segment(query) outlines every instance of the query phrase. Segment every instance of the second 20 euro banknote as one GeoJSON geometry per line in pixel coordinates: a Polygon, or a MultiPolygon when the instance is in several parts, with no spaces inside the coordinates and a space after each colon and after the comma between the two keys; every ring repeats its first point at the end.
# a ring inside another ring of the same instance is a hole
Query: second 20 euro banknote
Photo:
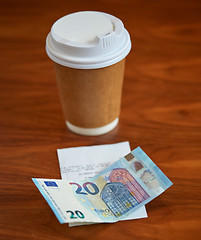
{"type": "Polygon", "coordinates": [[[114,163],[99,173],[95,177],[82,181],[61,180],[53,179],[32,178],[35,184],[54,212],[60,223],[81,222],[116,222],[122,220],[131,213],[152,200],[163,192],[173,184],[145,153],[140,146],[127,155],[114,163]]]}

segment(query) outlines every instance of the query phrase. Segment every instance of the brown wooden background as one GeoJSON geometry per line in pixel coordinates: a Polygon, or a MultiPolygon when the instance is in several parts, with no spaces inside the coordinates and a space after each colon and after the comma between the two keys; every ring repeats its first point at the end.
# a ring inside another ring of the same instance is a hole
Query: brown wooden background
{"type": "Polygon", "coordinates": [[[0,239],[5,240],[52,240],[133,239],[187,239],[193,239],[198,240],[201,236],[201,78],[201,1],[185,0],[181,1],[171,0],[167,1],[123,0],[103,0],[91,1],[87,0],[63,1],[24,0],[16,1],[7,0],[1,2],[0,15],[0,64],[1,68],[0,87],[0,186],[0,239]],[[45,52],[45,38],[55,20],[66,14],[81,10],[94,10],[103,11],[114,15],[122,19],[131,36],[133,47],[127,59],[121,116],[120,122],[117,128],[108,134],[98,137],[87,137],[75,135],[67,130],[63,119],[52,65],[45,52]],[[61,148],[120,142],[125,140],[130,141],[132,149],[140,145],[146,152],[174,183],[169,190],[147,205],[148,219],[119,222],[115,224],[102,224],[71,228],[66,225],[60,225],[53,213],[32,182],[31,177],[60,178],[59,167],[55,149],[61,148]]]}

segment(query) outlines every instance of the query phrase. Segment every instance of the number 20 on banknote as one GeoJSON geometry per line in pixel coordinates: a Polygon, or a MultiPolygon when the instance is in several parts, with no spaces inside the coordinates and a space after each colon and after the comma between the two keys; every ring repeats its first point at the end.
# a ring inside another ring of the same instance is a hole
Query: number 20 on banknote
{"type": "Polygon", "coordinates": [[[81,194],[86,195],[90,194],[91,195],[95,195],[99,193],[99,189],[97,185],[96,184],[91,182],[87,182],[83,183],[82,187],[80,184],[74,182],[70,182],[70,185],[76,185],[77,187],[77,188],[75,192],[77,194],[81,194]]]}

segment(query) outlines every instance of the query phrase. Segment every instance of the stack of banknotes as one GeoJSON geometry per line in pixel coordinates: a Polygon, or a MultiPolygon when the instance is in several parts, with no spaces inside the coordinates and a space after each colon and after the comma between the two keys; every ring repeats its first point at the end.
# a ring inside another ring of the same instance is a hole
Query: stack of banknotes
{"type": "Polygon", "coordinates": [[[94,177],[83,180],[72,180],[48,179],[34,178],[32,179],[35,184],[57,217],[60,223],[72,223],[77,224],[82,223],[111,223],[126,219],[131,214],[152,200],[163,192],[173,184],[145,153],[140,147],[138,147],[128,154],[118,160],[94,176],[94,177]]]}

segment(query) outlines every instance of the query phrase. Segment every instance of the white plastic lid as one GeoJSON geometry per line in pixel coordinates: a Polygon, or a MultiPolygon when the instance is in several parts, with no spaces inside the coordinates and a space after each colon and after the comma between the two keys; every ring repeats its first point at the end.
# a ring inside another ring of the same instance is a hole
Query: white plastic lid
{"type": "Polygon", "coordinates": [[[127,56],[131,48],[131,44],[130,37],[121,20],[111,15],[101,12],[87,11],[69,14],[56,21],[53,25],[50,32],[47,37],[46,42],[46,50],[49,57],[55,62],[61,65],[73,68],[84,69],[92,69],[105,67],[117,63],[127,56]]]}

